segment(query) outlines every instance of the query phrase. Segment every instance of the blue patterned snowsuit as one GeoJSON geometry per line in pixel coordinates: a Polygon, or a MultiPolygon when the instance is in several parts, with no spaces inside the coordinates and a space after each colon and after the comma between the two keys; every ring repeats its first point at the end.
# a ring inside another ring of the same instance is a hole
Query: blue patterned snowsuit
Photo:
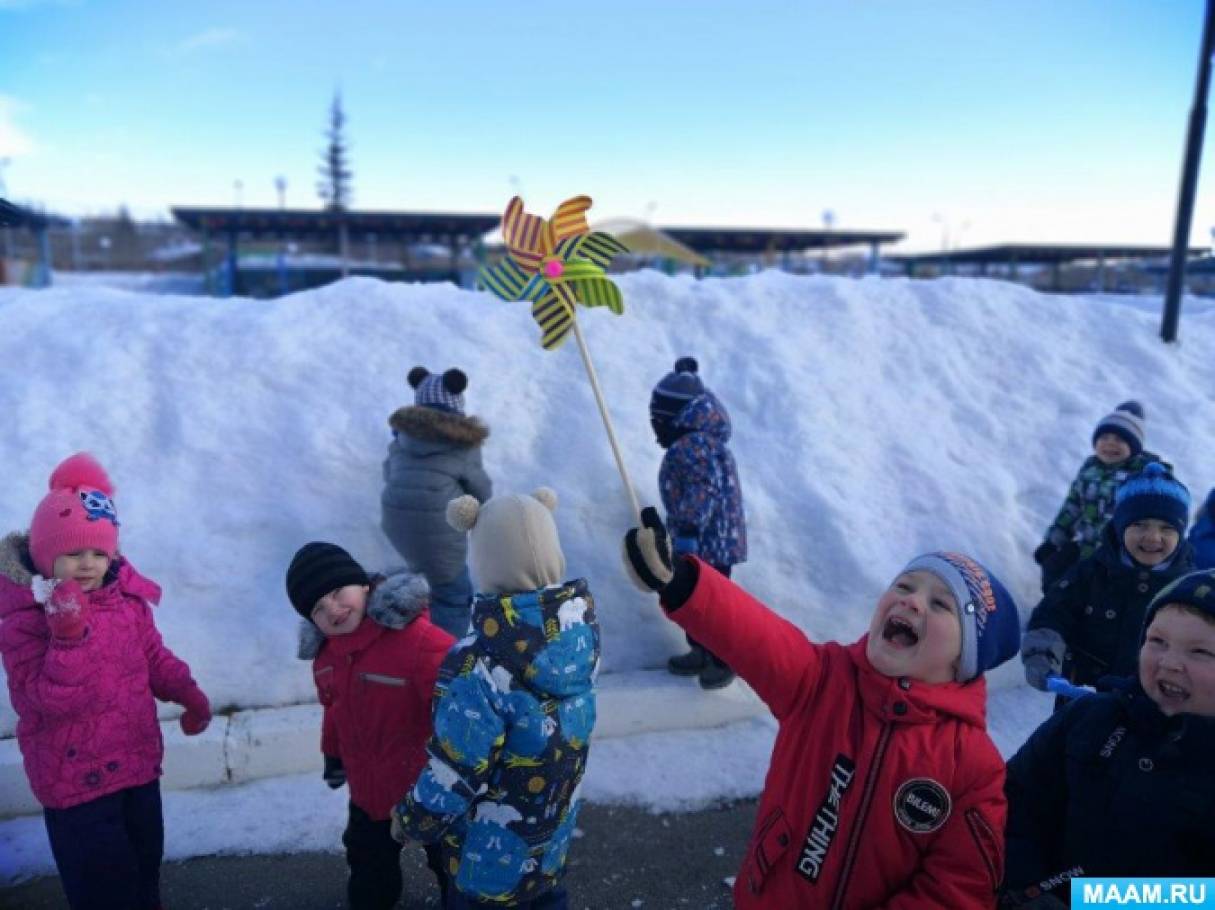
{"type": "Polygon", "coordinates": [[[600,632],[586,581],[580,580],[520,594],[478,597],[473,608],[473,633],[454,647],[440,669],[433,708],[434,734],[428,745],[429,759],[413,789],[395,809],[401,829],[410,837],[425,843],[441,842],[444,867],[456,887],[469,898],[495,902],[532,901],[560,883],[579,806],[578,794],[596,714],[593,684],[600,653],[600,632]]]}

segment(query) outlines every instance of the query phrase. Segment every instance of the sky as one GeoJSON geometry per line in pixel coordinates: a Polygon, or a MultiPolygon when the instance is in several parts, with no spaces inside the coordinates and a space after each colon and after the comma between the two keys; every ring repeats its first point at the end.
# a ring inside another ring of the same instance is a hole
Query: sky
{"type": "MultiPolygon", "coordinates": [[[[631,674],[658,673],[683,640],[652,597],[633,589],[620,566],[620,540],[632,517],[575,344],[545,353],[527,308],[445,284],[390,284],[358,278],[267,302],[139,293],[127,277],[123,290],[81,280],[51,290],[0,289],[0,362],[23,364],[22,387],[0,386],[0,410],[7,415],[0,453],[9,481],[0,503],[0,534],[25,528],[55,463],[80,448],[94,452],[114,479],[124,555],[166,591],[155,619],[167,645],[188,662],[215,707],[282,717],[316,697],[308,666],[294,657],[297,617],[287,602],[282,578],[293,551],[311,538],[337,541],[373,572],[400,563],[378,528],[381,465],[389,440],[387,415],[413,398],[404,378],[414,364],[467,371],[466,407],[491,427],[483,459],[499,493],[551,486],[560,497],[555,516],[570,575],[588,577],[603,629],[603,690],[631,674]]],[[[658,448],[647,425],[649,391],[681,354],[695,354],[703,379],[729,409],[747,516],[750,554],[733,578],[815,640],[855,641],[865,630],[878,596],[913,555],[956,548],[975,556],[1005,583],[1026,618],[1040,593],[1032,553],[1090,447],[1092,428],[1115,404],[1135,396],[1147,410],[1147,447],[1172,462],[1199,502],[1215,481],[1215,427],[1195,419],[1215,381],[1215,301],[1187,299],[1177,346],[1158,341],[1159,297],[1042,295],[1017,284],[975,279],[852,279],[765,273],[744,278],[694,280],[644,271],[619,278],[627,309],[617,317],[600,308],[580,317],[629,476],[643,505],[657,503],[658,448]]],[[[594,741],[584,790],[587,799],[675,812],[758,794],[776,729],[767,715],[712,729],[661,728],[594,741]]],[[[344,800],[310,774],[166,793],[167,854],[171,859],[225,851],[339,850],[344,800]]],[[[1026,687],[1016,659],[989,674],[989,731],[1003,754],[1009,756],[1049,712],[1051,698],[1026,687]]],[[[0,882],[51,870],[51,859],[40,817],[0,821],[0,882]]],[[[274,736],[247,737],[267,771],[278,761],[274,736]]],[[[12,736],[15,718],[7,698],[0,698],[0,740],[12,736]]]]}
{"type": "MultiPolygon", "coordinates": [[[[581,192],[596,198],[595,216],[644,218],[660,225],[818,228],[829,218],[839,228],[905,231],[905,251],[1016,241],[1171,244],[1185,132],[1193,98],[1204,6],[1202,0],[1150,3],[1139,0],[868,0],[862,3],[705,0],[696,4],[623,0],[608,7],[554,3],[435,3],[356,0],[341,4],[266,2],[157,3],[145,0],[0,0],[0,157],[9,196],[71,215],[110,212],[124,204],[143,217],[165,216],[173,204],[276,206],[275,177],[285,177],[287,206],[316,208],[316,170],[330,98],[340,89],[347,116],[356,209],[498,212],[517,191],[539,212],[581,192]]],[[[1201,186],[1190,242],[1208,246],[1215,223],[1215,195],[1201,186]]],[[[1207,188],[1213,158],[1210,140],[1204,155],[1207,188]]]]}

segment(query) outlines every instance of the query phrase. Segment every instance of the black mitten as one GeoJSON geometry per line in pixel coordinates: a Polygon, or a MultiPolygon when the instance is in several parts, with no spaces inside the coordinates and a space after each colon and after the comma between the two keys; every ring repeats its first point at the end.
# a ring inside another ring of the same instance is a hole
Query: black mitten
{"type": "Polygon", "coordinates": [[[1058,551],[1058,547],[1049,541],[1045,541],[1036,548],[1033,553],[1033,560],[1040,566],[1044,566],[1050,558],[1054,556],[1058,551]]]}
{"type": "Polygon", "coordinates": [[[324,755],[324,763],[323,778],[327,785],[332,789],[337,789],[346,784],[347,778],[343,763],[340,757],[324,755]]]}
{"type": "Polygon", "coordinates": [[[642,527],[630,529],[626,534],[623,543],[623,554],[626,571],[633,582],[640,590],[658,592],[661,597],[663,607],[669,611],[678,608],[688,599],[696,585],[699,574],[695,561],[673,555],[672,542],[663,523],[654,507],[647,507],[641,511],[642,527]]]}

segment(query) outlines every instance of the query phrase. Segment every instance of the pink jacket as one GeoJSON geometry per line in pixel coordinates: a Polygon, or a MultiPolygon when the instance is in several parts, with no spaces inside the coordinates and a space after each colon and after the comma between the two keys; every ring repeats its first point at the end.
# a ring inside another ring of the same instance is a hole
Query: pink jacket
{"type": "Polygon", "coordinates": [[[0,646],[12,704],[18,716],[17,735],[30,785],[37,799],[47,808],[67,808],[158,778],[164,750],[154,699],[182,703],[203,697],[187,666],[165,646],[153,622],[151,605],[159,602],[162,590],[119,557],[102,588],[88,594],[87,631],[78,642],[65,642],[51,638],[43,609],[30,586],[33,576],[25,535],[11,534],[0,542],[0,646]]]}

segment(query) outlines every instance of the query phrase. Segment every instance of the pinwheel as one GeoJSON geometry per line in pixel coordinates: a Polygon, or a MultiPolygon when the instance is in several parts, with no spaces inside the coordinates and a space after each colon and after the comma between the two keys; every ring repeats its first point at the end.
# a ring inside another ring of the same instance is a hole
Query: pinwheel
{"type": "Polygon", "coordinates": [[[640,516],[640,507],[626,470],[592,362],[576,316],[576,304],[592,307],[605,306],[618,316],[624,309],[620,290],[604,273],[614,257],[628,248],[607,232],[590,232],[585,216],[593,201],[583,194],[562,202],[549,220],[525,212],[522,200],[516,196],[507,205],[502,225],[508,256],[495,266],[480,270],[479,283],[500,298],[509,302],[527,300],[532,302],[532,314],[541,331],[541,346],[548,351],[558,348],[572,332],[575,337],[633,513],[640,516]]]}
{"type": "Polygon", "coordinates": [[[547,350],[557,349],[575,327],[575,304],[580,303],[588,307],[605,306],[618,315],[623,312],[622,294],[604,272],[615,256],[628,249],[610,234],[590,231],[584,215],[593,202],[587,195],[573,197],[560,204],[550,220],[524,212],[522,200],[516,196],[508,204],[503,219],[504,240],[509,256],[495,266],[482,269],[479,275],[481,285],[507,302],[527,300],[532,302],[532,314],[541,329],[541,346],[547,350]]]}

